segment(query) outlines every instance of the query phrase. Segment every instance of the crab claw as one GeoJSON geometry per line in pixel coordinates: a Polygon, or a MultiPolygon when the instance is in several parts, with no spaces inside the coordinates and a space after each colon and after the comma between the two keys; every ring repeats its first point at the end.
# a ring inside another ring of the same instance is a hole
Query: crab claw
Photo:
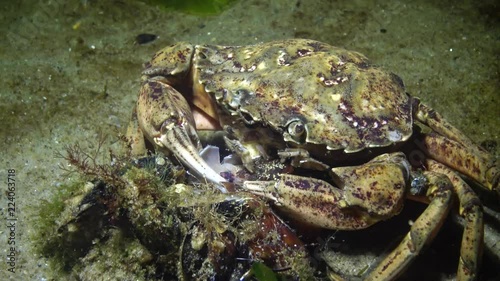
{"type": "Polygon", "coordinates": [[[332,169],[335,186],[323,180],[290,174],[280,174],[275,181],[244,181],[242,188],[252,193],[273,200],[276,205],[295,219],[306,223],[324,228],[342,230],[351,230],[365,228],[381,220],[389,218],[400,212],[406,192],[405,187],[409,179],[410,166],[402,152],[401,153],[383,154],[360,166],[340,167],[332,169]]]}
{"type": "Polygon", "coordinates": [[[204,178],[209,182],[216,184],[219,189],[223,192],[228,192],[222,184],[227,181],[215,171],[200,157],[199,152],[201,149],[200,141],[196,131],[193,116],[189,105],[184,97],[179,92],[169,85],[168,80],[160,76],[146,79],[142,86],[137,104],[137,114],[139,126],[148,140],[156,145],[160,149],[165,149],[174,154],[177,159],[189,168],[195,174],[204,178]]]}

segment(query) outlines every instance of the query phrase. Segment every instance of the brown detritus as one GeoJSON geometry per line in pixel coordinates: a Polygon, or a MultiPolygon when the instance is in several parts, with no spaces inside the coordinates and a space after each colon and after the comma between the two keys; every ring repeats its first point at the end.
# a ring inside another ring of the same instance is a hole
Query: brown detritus
{"type": "MultiPolygon", "coordinates": [[[[97,158],[102,157],[102,152],[101,150],[106,140],[106,136],[101,134],[98,139],[95,150],[92,152],[88,152],[83,149],[79,143],[65,146],[65,153],[60,152],[56,152],[56,156],[67,161],[69,165],[60,165],[60,168],[70,174],[75,173],[79,173],[85,176],[89,179],[99,179],[116,186],[122,186],[125,184],[119,175],[119,170],[123,168],[120,164],[125,163],[121,161],[117,161],[117,165],[112,166],[108,164],[104,164],[97,158]]],[[[117,158],[117,156],[110,151],[110,159],[117,158]]]]}

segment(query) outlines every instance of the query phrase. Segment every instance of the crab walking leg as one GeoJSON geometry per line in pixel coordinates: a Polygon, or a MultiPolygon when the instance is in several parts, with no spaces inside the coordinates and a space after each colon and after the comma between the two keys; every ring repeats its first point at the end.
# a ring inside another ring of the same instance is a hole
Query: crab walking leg
{"type": "Polygon", "coordinates": [[[425,135],[419,140],[423,150],[429,157],[470,177],[478,182],[490,190],[495,191],[500,197],[500,190],[499,186],[500,182],[500,171],[494,160],[482,153],[475,153],[470,148],[450,139],[436,134],[431,133],[425,135]]]}
{"type": "Polygon", "coordinates": [[[422,149],[431,157],[464,174],[474,179],[491,190],[496,191],[500,197],[500,171],[494,159],[492,159],[491,155],[475,144],[466,136],[456,128],[445,120],[441,115],[431,108],[421,102],[416,98],[412,98],[415,119],[427,125],[440,135],[430,134],[424,136],[422,149]]]}
{"type": "Polygon", "coordinates": [[[468,146],[478,151],[484,152],[476,145],[463,133],[448,122],[436,111],[420,101],[417,97],[412,97],[414,114],[415,119],[425,124],[431,128],[436,132],[463,145],[468,146]]]}
{"type": "Polygon", "coordinates": [[[427,180],[427,184],[421,192],[425,192],[427,197],[431,200],[426,209],[413,224],[410,230],[401,243],[380,262],[371,272],[365,280],[394,280],[403,272],[417,256],[424,246],[430,242],[437,233],[451,208],[453,191],[449,179],[444,175],[431,172],[424,172],[423,175],[427,180]]]}
{"type": "Polygon", "coordinates": [[[446,175],[450,180],[458,197],[459,203],[459,213],[464,219],[465,223],[461,246],[461,251],[457,276],[457,280],[476,280],[478,269],[482,255],[483,245],[483,233],[484,228],[483,219],[483,210],[480,200],[471,187],[466,184],[457,174],[442,164],[432,160],[427,160],[426,166],[431,171],[437,172],[446,175]]]}
{"type": "Polygon", "coordinates": [[[195,125],[190,107],[183,95],[169,85],[167,80],[162,77],[154,77],[146,80],[142,86],[137,105],[137,114],[139,125],[147,138],[161,149],[171,152],[185,165],[198,175],[203,177],[208,181],[216,184],[221,191],[227,192],[222,183],[227,181],[215,171],[200,157],[199,152],[201,148],[200,141],[195,129],[195,125]]]}

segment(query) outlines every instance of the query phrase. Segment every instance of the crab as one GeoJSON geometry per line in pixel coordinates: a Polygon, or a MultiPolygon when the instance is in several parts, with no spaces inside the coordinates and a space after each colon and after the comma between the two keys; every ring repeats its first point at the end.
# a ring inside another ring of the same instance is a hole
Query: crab
{"type": "Polygon", "coordinates": [[[303,39],[292,39],[246,46],[195,45],[181,42],[159,50],[145,66],[139,97],[134,114],[135,124],[129,131],[134,149],[144,147],[144,139],[153,144],[157,150],[172,154],[203,181],[211,183],[222,192],[249,192],[270,200],[294,219],[323,228],[345,230],[362,229],[399,214],[406,198],[427,202],[428,206],[415,222],[402,242],[367,274],[366,280],[393,280],[401,274],[426,244],[430,242],[447,216],[456,195],[460,214],[466,220],[457,272],[457,280],[474,280],[477,275],[483,241],[482,203],[463,177],[471,179],[489,191],[499,193],[499,169],[494,157],[475,144],[434,110],[406,92],[402,80],[396,75],[371,64],[364,55],[316,41],[303,39]],[[201,146],[197,131],[202,129],[224,130],[227,147],[240,157],[244,168],[251,173],[260,173],[259,164],[278,159],[294,167],[294,172],[282,173],[260,180],[246,180],[234,186],[200,156],[201,146]]]}

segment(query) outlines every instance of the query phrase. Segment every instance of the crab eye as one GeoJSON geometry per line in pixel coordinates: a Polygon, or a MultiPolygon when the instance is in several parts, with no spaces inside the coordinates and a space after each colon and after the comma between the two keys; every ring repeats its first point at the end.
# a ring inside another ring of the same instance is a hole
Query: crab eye
{"type": "Polygon", "coordinates": [[[301,120],[294,120],[288,124],[287,130],[288,134],[291,139],[292,140],[298,143],[302,143],[305,141],[306,133],[306,128],[304,124],[301,120]]]}

